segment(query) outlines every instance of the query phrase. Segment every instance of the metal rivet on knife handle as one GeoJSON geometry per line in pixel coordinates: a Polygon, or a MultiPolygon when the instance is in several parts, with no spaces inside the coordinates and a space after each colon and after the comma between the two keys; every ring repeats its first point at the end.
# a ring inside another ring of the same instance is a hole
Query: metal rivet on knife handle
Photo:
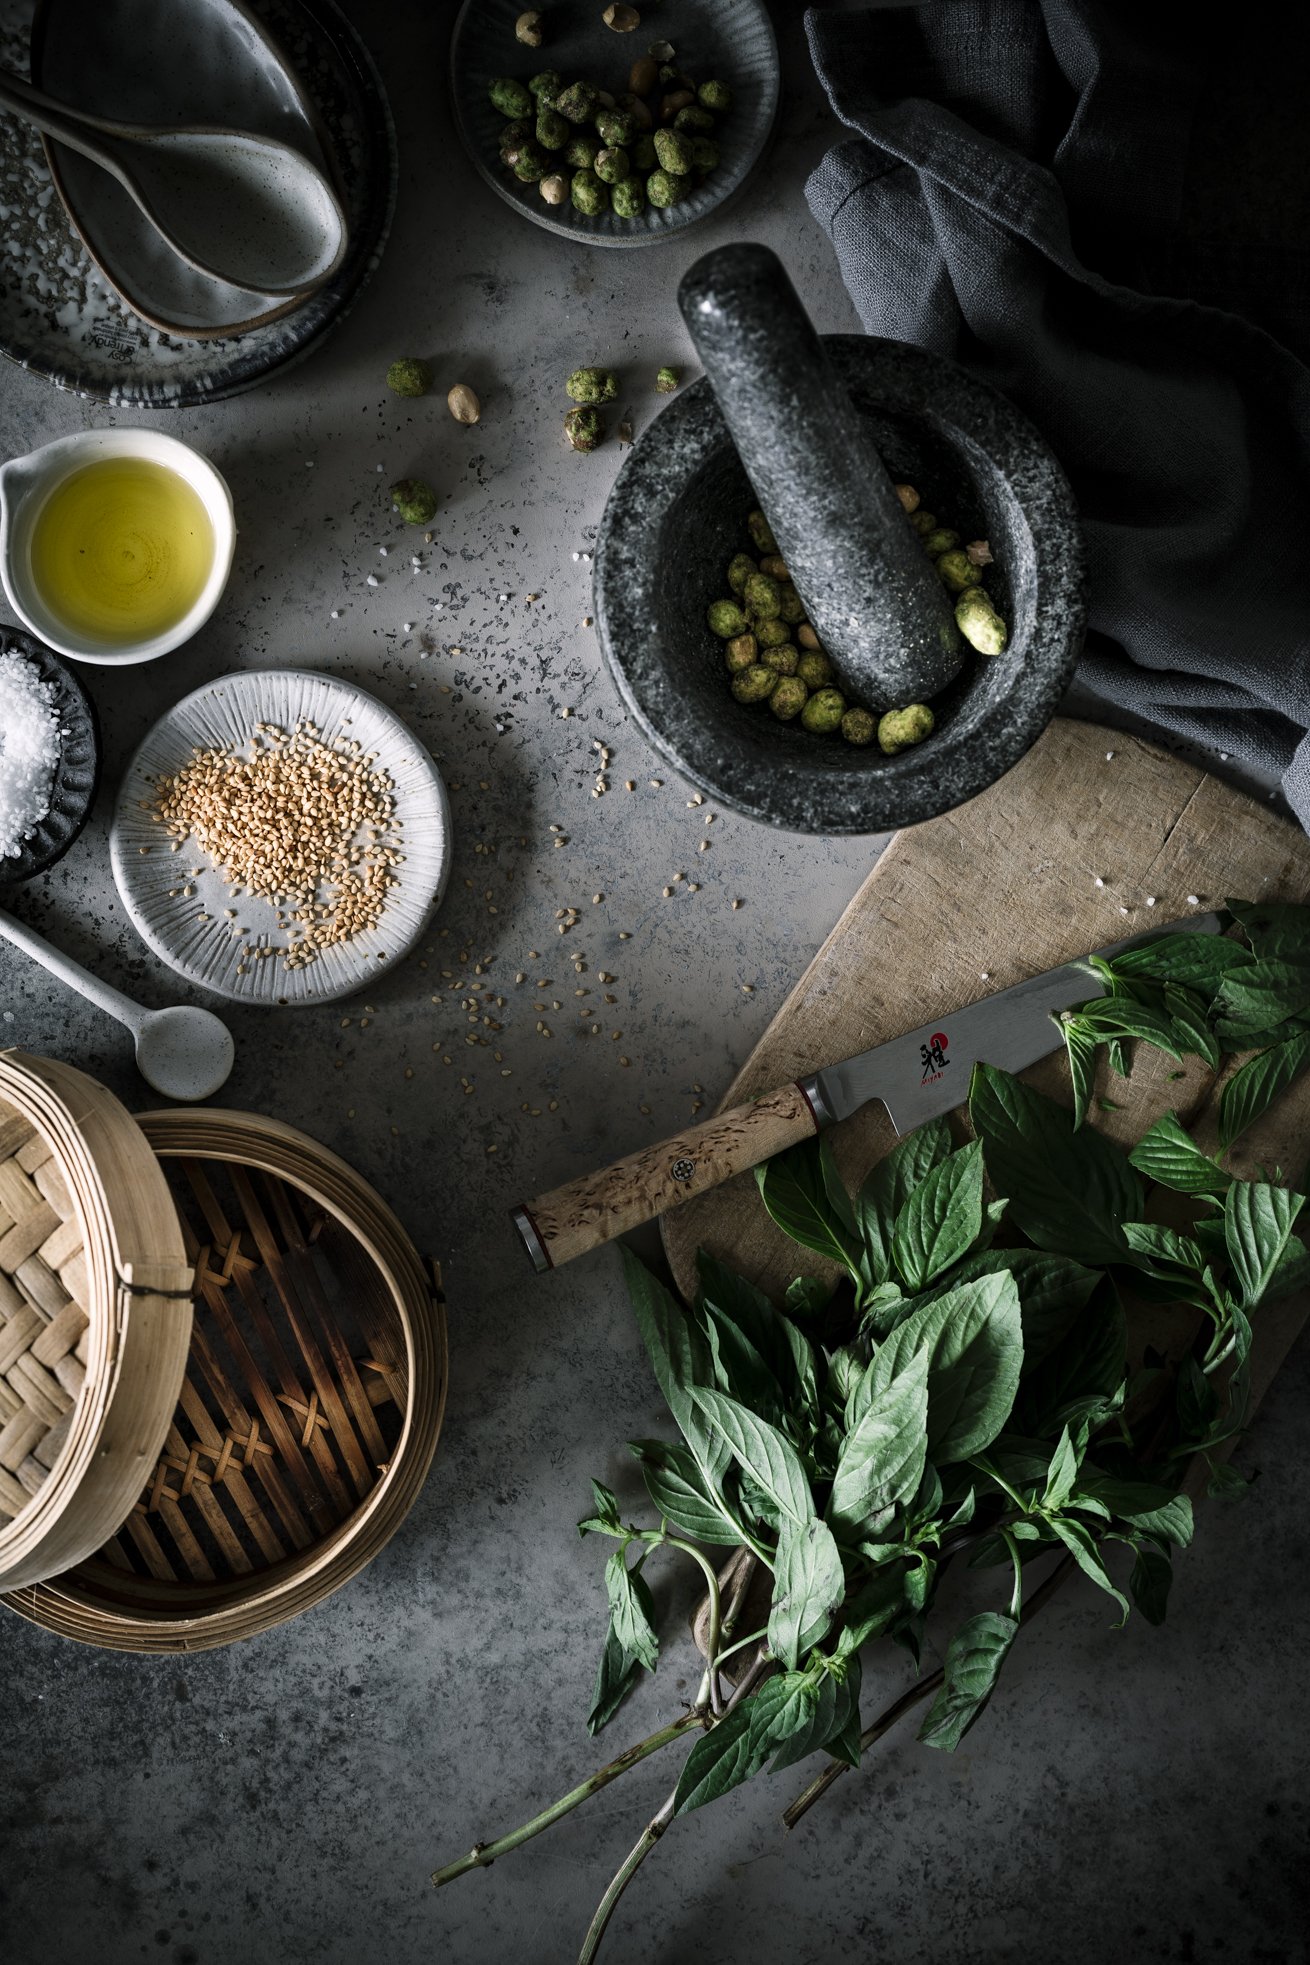
{"type": "Polygon", "coordinates": [[[753,1167],[819,1130],[815,1113],[806,1092],[793,1083],[602,1170],[569,1183],[511,1211],[512,1216],[537,1271],[558,1266],[753,1167]]]}

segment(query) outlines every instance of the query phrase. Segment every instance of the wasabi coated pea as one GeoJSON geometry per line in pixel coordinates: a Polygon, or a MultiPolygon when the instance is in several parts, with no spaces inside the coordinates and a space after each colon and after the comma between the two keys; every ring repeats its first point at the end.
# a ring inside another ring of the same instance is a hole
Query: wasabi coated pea
{"type": "Polygon", "coordinates": [[[778,582],[761,572],[754,572],[746,578],[742,591],[743,603],[752,616],[760,620],[779,618],[781,611],[781,590],[778,582]]]}
{"type": "Polygon", "coordinates": [[[575,172],[571,188],[571,199],[575,208],[586,215],[597,215],[605,210],[609,203],[609,189],[595,173],[594,169],[580,169],[575,172]]]}
{"type": "Polygon", "coordinates": [[[658,371],[655,379],[654,388],[657,393],[674,393],[679,386],[680,378],[678,370],[670,366],[663,366],[658,371]]]}
{"type": "Polygon", "coordinates": [[[739,594],[743,593],[747,580],[756,575],[758,569],[755,561],[744,553],[739,553],[730,561],[727,571],[728,582],[734,593],[739,594]]]}
{"type": "Polygon", "coordinates": [[[726,112],[732,105],[732,92],[728,85],[717,79],[711,79],[702,83],[696,92],[698,101],[703,108],[719,114],[726,112]]]}
{"type": "Polygon", "coordinates": [[[431,486],[419,479],[408,478],[391,485],[390,492],[392,503],[399,517],[407,523],[426,526],[434,517],[437,509],[437,497],[431,486]]]}
{"type": "Polygon", "coordinates": [[[720,161],[720,154],[717,144],[705,137],[692,137],[691,142],[692,163],[697,172],[707,173],[717,168],[720,161]]]}
{"type": "Polygon", "coordinates": [[[938,527],[923,537],[924,552],[931,558],[936,559],[959,545],[960,534],[947,528],[938,527]]]}
{"type": "Polygon", "coordinates": [[[733,637],[725,646],[725,659],[727,667],[734,673],[755,664],[759,659],[757,642],[753,634],[746,633],[733,637]]]}
{"type": "Polygon", "coordinates": [[[543,105],[540,109],[536,120],[535,133],[536,140],[545,148],[552,151],[562,149],[569,143],[572,135],[572,125],[553,108],[543,105]]]}
{"type": "Polygon", "coordinates": [[[996,610],[984,587],[979,585],[966,589],[955,602],[955,618],[964,637],[982,655],[996,655],[1004,650],[1008,633],[1004,620],[996,610]]]}
{"type": "Polygon", "coordinates": [[[804,650],[799,655],[797,672],[811,689],[822,689],[831,683],[833,672],[832,664],[826,654],[817,650],[804,650]]]}
{"type": "Polygon", "coordinates": [[[796,675],[784,674],[768,698],[769,707],[774,716],[783,721],[789,721],[804,713],[809,691],[803,681],[796,675]]]}
{"type": "Polygon", "coordinates": [[[564,430],[568,441],[575,450],[581,452],[592,452],[604,439],[606,432],[606,424],[599,411],[593,407],[579,407],[569,411],[564,420],[564,430]]]}
{"type": "Polygon", "coordinates": [[[786,563],[779,554],[770,554],[761,558],[759,570],[778,581],[785,581],[789,579],[786,563]]]}
{"type": "Polygon", "coordinates": [[[515,176],[522,182],[536,182],[547,173],[550,167],[549,155],[535,139],[528,139],[512,153],[512,168],[515,176]]]}
{"type": "Polygon", "coordinates": [[[584,404],[602,404],[614,401],[618,394],[617,378],[612,371],[600,366],[578,368],[570,374],[565,385],[566,392],[572,401],[584,404]]]}
{"type": "Polygon", "coordinates": [[[798,673],[799,665],[799,654],[795,647],[788,643],[768,647],[761,652],[760,663],[780,674],[790,676],[798,673]]]}
{"type": "Polygon", "coordinates": [[[529,79],[527,88],[540,106],[547,105],[553,107],[555,99],[563,86],[563,77],[556,71],[549,70],[540,72],[529,79]]]}
{"type": "Polygon", "coordinates": [[[572,124],[583,125],[592,121],[599,106],[598,93],[592,85],[584,81],[577,81],[558,93],[553,106],[572,124]]]}
{"type": "Polygon", "coordinates": [[[605,147],[623,147],[631,143],[639,132],[632,115],[617,109],[605,109],[597,113],[594,126],[605,147]]]}
{"type": "Polygon", "coordinates": [[[754,631],[762,647],[780,646],[791,638],[788,625],[781,618],[757,619],[754,623],[754,631]]]}
{"type": "Polygon", "coordinates": [[[749,514],[747,520],[747,530],[759,552],[763,554],[775,554],[778,550],[778,545],[771,528],[762,511],[756,509],[749,514]]]}
{"type": "Polygon", "coordinates": [[[647,196],[652,206],[663,209],[673,206],[688,194],[689,187],[684,179],[663,169],[656,169],[650,173],[646,185],[647,196]]]}
{"type": "Polygon", "coordinates": [[[894,484],[895,493],[905,512],[910,515],[917,510],[921,502],[919,493],[913,485],[906,483],[894,484]]]}
{"type": "Polygon", "coordinates": [[[982,581],[981,569],[974,565],[963,550],[951,550],[941,555],[935,562],[937,573],[949,591],[958,594],[982,581]]]}
{"type": "Polygon", "coordinates": [[[849,743],[861,747],[871,744],[877,733],[877,719],[866,709],[854,707],[845,711],[840,724],[841,734],[849,743]]]}
{"type": "Polygon", "coordinates": [[[715,118],[709,111],[693,104],[682,107],[675,115],[672,127],[678,133],[690,136],[709,133],[715,126],[715,118]]]}
{"type": "Polygon", "coordinates": [[[502,128],[500,136],[500,153],[503,161],[510,161],[509,154],[517,149],[519,145],[534,134],[534,125],[526,119],[516,119],[505,124],[502,128]]]}
{"type": "Polygon", "coordinates": [[[707,611],[707,621],[712,633],[724,640],[730,640],[749,632],[749,623],[735,600],[724,599],[712,603],[707,611]]]}
{"type": "Polygon", "coordinates": [[[572,138],[565,151],[564,161],[575,169],[592,168],[599,153],[601,146],[598,139],[588,134],[577,134],[572,138]]]}
{"type": "Polygon", "coordinates": [[[924,536],[930,534],[936,529],[937,523],[936,516],[931,512],[921,509],[916,509],[909,516],[909,521],[914,530],[924,536]]]}
{"type": "Polygon", "coordinates": [[[420,397],[428,393],[432,385],[432,375],[429,365],[420,358],[401,358],[391,363],[386,374],[387,386],[399,396],[411,398],[420,397]]]}
{"type": "Polygon", "coordinates": [[[534,115],[536,104],[528,88],[513,78],[498,77],[491,80],[488,89],[489,97],[494,107],[505,117],[524,118],[534,115]]]}
{"type": "Polygon", "coordinates": [[[734,675],[730,686],[734,697],[740,702],[746,704],[761,702],[769,698],[782,680],[774,671],[759,665],[753,665],[734,675]]]}
{"type": "Polygon", "coordinates": [[[654,134],[654,144],[659,164],[663,170],[677,176],[689,175],[693,166],[692,149],[689,140],[672,129],[659,129],[654,134]]]}
{"type": "Polygon", "coordinates": [[[600,151],[593,167],[597,176],[604,182],[612,186],[627,178],[631,168],[629,159],[625,150],[617,147],[608,147],[600,151]]]}
{"type": "Polygon", "coordinates": [[[646,207],[646,195],[641,183],[636,177],[630,175],[613,185],[611,192],[612,208],[617,216],[623,218],[639,217],[646,207]]]}
{"type": "Polygon", "coordinates": [[[809,697],[801,713],[802,726],[814,734],[830,734],[838,730],[847,707],[845,699],[839,691],[833,688],[822,688],[809,697]]]}
{"type": "Polygon", "coordinates": [[[798,625],[805,620],[805,607],[795,586],[789,581],[779,582],[780,606],[781,619],[790,625],[798,625]]]}
{"type": "Polygon", "coordinates": [[[538,183],[538,192],[549,206],[559,206],[568,200],[570,187],[568,177],[556,171],[544,177],[538,183]]]}
{"type": "Polygon", "coordinates": [[[932,711],[925,705],[915,704],[902,709],[885,713],[878,722],[877,733],[879,745],[885,754],[892,755],[921,742],[932,732],[935,720],[932,711]]]}

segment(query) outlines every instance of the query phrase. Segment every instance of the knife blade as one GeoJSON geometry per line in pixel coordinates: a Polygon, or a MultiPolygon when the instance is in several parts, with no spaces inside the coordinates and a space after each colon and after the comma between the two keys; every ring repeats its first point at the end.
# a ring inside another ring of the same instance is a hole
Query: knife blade
{"type": "MultiPolygon", "coordinates": [[[[1105,995],[1105,987],[1087,955],[953,1012],[940,1014],[924,1024],[650,1148],[511,1210],[511,1215],[535,1268],[542,1273],[725,1181],[852,1114],[874,1098],[883,1102],[898,1136],[965,1102],[973,1066],[981,1061],[1016,1073],[1062,1046],[1058,1019],[1061,1011],[1105,995]]],[[[1130,936],[1093,952],[1103,959],[1181,933],[1216,933],[1225,923],[1220,915],[1207,912],[1173,922],[1148,935],[1130,936]]]]}

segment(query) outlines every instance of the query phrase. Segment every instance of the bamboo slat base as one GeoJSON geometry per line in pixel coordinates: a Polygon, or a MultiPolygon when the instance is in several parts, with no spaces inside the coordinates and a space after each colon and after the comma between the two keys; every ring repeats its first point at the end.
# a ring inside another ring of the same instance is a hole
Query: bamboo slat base
{"type": "Polygon", "coordinates": [[[117,1649],[166,1651],[206,1648],[267,1628],[324,1597],[358,1571],[394,1532],[426,1475],[440,1430],[446,1379],[445,1325],[439,1288],[382,1202],[346,1165],[291,1130],[249,1115],[194,1112],[151,1115],[141,1122],[166,1171],[196,1275],[192,1340],[186,1379],[162,1453],[122,1530],[91,1559],[51,1581],[0,1599],[24,1616],[66,1635],[117,1649]]]}

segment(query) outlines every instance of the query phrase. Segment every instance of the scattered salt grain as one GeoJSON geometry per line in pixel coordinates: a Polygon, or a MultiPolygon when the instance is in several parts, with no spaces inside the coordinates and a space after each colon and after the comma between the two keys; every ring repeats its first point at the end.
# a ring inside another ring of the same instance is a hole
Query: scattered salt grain
{"type": "Polygon", "coordinates": [[[372,588],[377,588],[379,585],[379,580],[375,574],[371,573],[367,577],[367,585],[372,588]]]}
{"type": "Polygon", "coordinates": [[[51,789],[60,748],[60,724],[55,708],[55,690],[26,658],[11,652],[0,654],[0,858],[18,856],[24,841],[49,811],[51,789]]]}
{"type": "Polygon", "coordinates": [[[1191,906],[1195,906],[1199,904],[1199,896],[1195,894],[1190,894],[1186,896],[1187,905],[1191,906]]]}

